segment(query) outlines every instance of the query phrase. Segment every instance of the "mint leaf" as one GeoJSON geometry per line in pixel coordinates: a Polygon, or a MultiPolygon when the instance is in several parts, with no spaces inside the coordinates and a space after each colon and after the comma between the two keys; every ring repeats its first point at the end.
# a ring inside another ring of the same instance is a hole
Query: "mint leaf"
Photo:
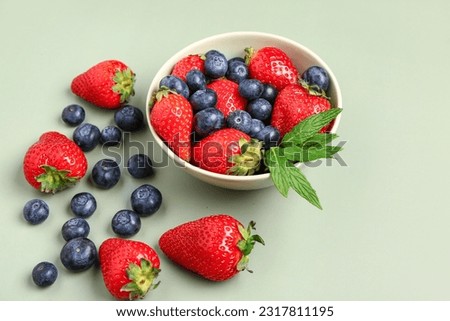
{"type": "Polygon", "coordinates": [[[319,145],[311,145],[306,147],[292,146],[286,147],[282,149],[283,156],[284,156],[289,160],[295,162],[303,162],[301,163],[310,162],[318,159],[327,158],[332,158],[334,154],[335,154],[341,150],[341,147],[337,146],[319,145]]]}

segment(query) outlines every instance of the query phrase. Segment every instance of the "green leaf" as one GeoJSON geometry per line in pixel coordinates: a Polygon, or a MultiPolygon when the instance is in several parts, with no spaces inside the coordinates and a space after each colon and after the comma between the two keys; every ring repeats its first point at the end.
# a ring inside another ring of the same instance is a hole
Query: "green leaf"
{"type": "Polygon", "coordinates": [[[337,146],[319,145],[312,145],[307,147],[291,146],[282,149],[283,156],[289,160],[295,162],[300,162],[305,163],[324,158],[332,158],[334,154],[335,154],[341,150],[341,147],[337,146]]]}

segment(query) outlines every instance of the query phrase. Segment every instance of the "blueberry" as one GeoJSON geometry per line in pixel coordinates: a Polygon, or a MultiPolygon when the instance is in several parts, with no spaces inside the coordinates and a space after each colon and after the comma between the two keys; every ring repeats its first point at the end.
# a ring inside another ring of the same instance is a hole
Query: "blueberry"
{"type": "Polygon", "coordinates": [[[272,110],[272,106],[270,102],[265,99],[261,98],[260,98],[253,100],[249,101],[248,105],[247,106],[247,110],[252,117],[253,118],[258,119],[264,121],[270,118],[270,117],[272,110]]]}
{"type": "Polygon", "coordinates": [[[73,133],[73,140],[84,152],[88,152],[94,149],[99,143],[101,134],[99,128],[93,124],[87,123],[83,123],[77,127],[73,133]]]}
{"type": "Polygon", "coordinates": [[[217,95],[215,91],[209,88],[204,88],[206,89],[201,89],[196,91],[190,96],[189,100],[193,109],[194,113],[195,113],[201,110],[212,107],[216,107],[215,106],[217,102],[217,95]]]}
{"type": "Polygon", "coordinates": [[[251,129],[252,123],[252,118],[249,113],[243,110],[235,110],[228,115],[227,120],[227,125],[228,127],[237,129],[245,133],[249,134],[251,129]]]}
{"type": "Polygon", "coordinates": [[[32,199],[27,202],[24,206],[23,211],[23,215],[26,221],[33,225],[39,224],[43,222],[48,218],[49,214],[49,208],[48,204],[44,201],[40,199],[32,199]]]}
{"type": "Polygon", "coordinates": [[[128,159],[127,164],[127,168],[130,175],[135,178],[144,178],[149,176],[153,174],[153,168],[151,159],[146,155],[144,154],[134,154],[128,159]]]}
{"type": "Polygon", "coordinates": [[[162,203],[162,195],[160,191],[155,187],[149,184],[145,184],[140,186],[133,191],[131,195],[131,205],[133,210],[141,216],[148,216],[158,211],[162,203]]]}
{"type": "Polygon", "coordinates": [[[126,105],[115,112],[114,120],[117,126],[121,129],[125,131],[132,132],[137,131],[143,128],[144,122],[144,115],[140,109],[131,105],[126,105]]]}
{"type": "Polygon", "coordinates": [[[141,220],[139,214],[133,211],[125,209],[127,210],[121,210],[116,213],[112,218],[111,225],[113,232],[122,237],[130,237],[138,233],[141,227],[141,220]]]}
{"type": "Polygon", "coordinates": [[[97,203],[95,197],[91,193],[87,192],[80,192],[73,196],[71,200],[70,205],[72,211],[75,215],[79,217],[86,218],[90,217],[95,211],[97,207],[97,203]]]}
{"type": "Polygon", "coordinates": [[[162,87],[166,87],[174,91],[188,99],[188,98],[190,94],[188,85],[180,78],[174,75],[167,75],[160,80],[159,86],[162,87]]]}
{"type": "Polygon", "coordinates": [[[222,112],[215,108],[207,108],[200,111],[195,114],[193,124],[195,133],[202,137],[204,137],[219,129],[223,128],[225,125],[225,118],[222,112]]]}
{"type": "Polygon", "coordinates": [[[277,92],[276,88],[269,84],[263,84],[264,88],[260,98],[263,98],[270,102],[272,104],[274,103],[277,95],[278,95],[278,90],[277,92]]]}
{"type": "Polygon", "coordinates": [[[61,116],[62,120],[67,124],[71,126],[77,126],[79,125],[84,121],[85,117],[85,111],[83,107],[77,104],[73,104],[66,106],[63,110],[61,116]]]}
{"type": "Polygon", "coordinates": [[[330,81],[329,76],[326,70],[323,68],[319,66],[311,66],[302,74],[301,78],[307,82],[307,84],[318,91],[324,90],[322,91],[326,92],[328,90],[330,81]]]}
{"type": "Polygon", "coordinates": [[[268,126],[266,126],[256,134],[255,138],[263,142],[264,146],[264,149],[268,149],[277,145],[280,138],[280,134],[278,130],[269,124],[268,126]]]}
{"type": "Polygon", "coordinates": [[[121,129],[116,126],[110,125],[102,129],[100,139],[100,143],[106,146],[114,146],[119,145],[122,139],[122,133],[121,129]]]}
{"type": "Polygon", "coordinates": [[[37,286],[42,287],[46,287],[52,285],[57,279],[58,275],[58,271],[55,265],[52,263],[45,261],[39,263],[33,268],[32,273],[32,277],[33,281],[37,286]]]}
{"type": "Polygon", "coordinates": [[[119,181],[121,176],[121,172],[118,163],[113,160],[109,159],[100,159],[94,166],[91,173],[91,178],[94,184],[98,187],[104,189],[109,189],[115,186],[119,181]]]}
{"type": "Polygon", "coordinates": [[[85,237],[79,237],[70,240],[64,245],[60,253],[60,259],[65,268],[71,271],[76,272],[83,271],[88,269],[96,263],[97,259],[97,249],[94,243],[89,239],[85,237]]]}
{"type": "Polygon", "coordinates": [[[89,235],[90,231],[90,227],[88,223],[85,219],[80,217],[75,217],[77,218],[72,218],[65,222],[62,227],[61,229],[61,233],[65,241],[68,241],[75,238],[80,237],[86,237],[89,235]]]}
{"type": "Polygon", "coordinates": [[[243,80],[248,78],[249,76],[248,66],[247,66],[242,58],[238,57],[237,58],[233,58],[228,61],[228,69],[226,75],[227,78],[237,83],[239,83],[243,80]]]}
{"type": "Polygon", "coordinates": [[[252,120],[251,127],[249,134],[252,138],[255,138],[258,132],[262,130],[265,126],[265,124],[261,120],[253,118],[252,120]]]}
{"type": "Polygon", "coordinates": [[[199,70],[197,69],[193,69],[187,73],[186,76],[186,81],[187,85],[189,88],[190,92],[194,92],[200,89],[204,89],[206,85],[206,79],[205,75],[199,70]]]}
{"type": "Polygon", "coordinates": [[[243,79],[239,84],[238,90],[240,95],[245,98],[249,100],[253,100],[259,98],[261,95],[264,89],[262,82],[256,79],[243,79]]]}
{"type": "Polygon", "coordinates": [[[225,76],[228,69],[228,62],[224,54],[216,50],[209,50],[205,55],[205,63],[204,61],[205,74],[212,79],[216,79],[225,76]]]}

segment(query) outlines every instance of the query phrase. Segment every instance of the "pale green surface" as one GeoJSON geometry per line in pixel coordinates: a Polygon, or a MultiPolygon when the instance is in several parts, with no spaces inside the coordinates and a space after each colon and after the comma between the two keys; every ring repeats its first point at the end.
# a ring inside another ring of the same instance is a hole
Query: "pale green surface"
{"type": "MultiPolygon", "coordinates": [[[[347,142],[342,157],[349,166],[322,166],[308,170],[306,174],[319,193],[324,209],[320,212],[292,193],[288,199],[283,199],[273,188],[250,192],[233,192],[211,187],[194,179],[173,166],[158,169],[155,177],[147,181],[161,189],[165,204],[157,214],[143,220],[143,230],[135,237],[156,247],[159,234],[178,223],[213,213],[227,212],[246,222],[253,218],[267,245],[255,247],[250,264],[254,274],[243,273],[226,283],[207,282],[174,266],[162,255],[161,286],[147,300],[450,300],[450,208],[447,200],[449,176],[447,161],[449,104],[446,92],[449,72],[450,40],[448,17],[449,1],[255,1],[40,1],[0,0],[1,65],[1,124],[3,136],[2,168],[0,300],[109,300],[98,269],[76,274],[68,273],[59,262],[59,252],[63,244],[59,228],[71,216],[67,204],[74,193],[90,189],[98,199],[98,211],[89,219],[92,239],[98,244],[105,238],[113,235],[109,226],[110,218],[117,210],[129,207],[129,194],[142,182],[134,180],[125,171],[119,185],[109,191],[91,190],[86,179],[75,188],[53,196],[45,196],[52,210],[49,219],[40,226],[29,226],[20,215],[26,200],[42,196],[29,187],[22,176],[21,163],[26,149],[44,131],[56,129],[71,136],[72,130],[60,121],[60,111],[68,104],[81,101],[71,94],[69,87],[72,77],[91,65],[105,59],[116,58],[128,63],[137,74],[136,95],[131,102],[143,109],[148,86],[160,65],[174,53],[189,43],[214,34],[239,30],[271,32],[300,42],[320,55],[334,71],[343,92],[344,112],[339,130],[340,138],[347,142]],[[51,287],[43,290],[33,286],[30,276],[32,267],[41,260],[55,261],[60,271],[59,280],[51,287]]],[[[112,114],[86,104],[87,120],[102,127],[112,122],[112,114]]],[[[152,141],[147,130],[130,137],[141,142],[152,141]]],[[[88,153],[90,166],[101,157],[101,149],[88,153]]],[[[160,150],[151,153],[155,159],[161,158],[160,150]]]]}

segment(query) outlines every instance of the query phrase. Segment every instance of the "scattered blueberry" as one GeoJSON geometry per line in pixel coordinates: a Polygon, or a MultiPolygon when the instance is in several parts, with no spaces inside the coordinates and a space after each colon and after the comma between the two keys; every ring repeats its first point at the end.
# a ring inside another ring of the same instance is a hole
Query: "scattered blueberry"
{"type": "Polygon", "coordinates": [[[32,277],[33,281],[37,286],[42,287],[46,287],[52,285],[57,279],[58,275],[58,271],[55,265],[52,263],[45,261],[39,263],[33,268],[32,273],[32,277]]]}
{"type": "Polygon", "coordinates": [[[166,87],[180,94],[186,98],[187,100],[190,94],[188,85],[181,79],[178,77],[174,75],[167,75],[160,80],[159,86],[162,87],[166,87]]]}
{"type": "Polygon", "coordinates": [[[134,235],[138,233],[141,227],[141,220],[139,214],[131,210],[120,210],[112,217],[111,225],[113,232],[122,237],[129,237],[134,235]]]}
{"type": "Polygon", "coordinates": [[[199,70],[197,69],[193,69],[187,73],[186,76],[186,83],[189,88],[190,92],[194,92],[200,89],[204,89],[206,85],[206,79],[205,75],[199,70]]]}
{"type": "Polygon", "coordinates": [[[60,253],[60,259],[62,264],[69,270],[75,272],[83,271],[88,269],[96,263],[97,259],[97,249],[94,243],[89,239],[85,237],[79,237],[70,240],[64,245],[60,253]]]}
{"type": "Polygon", "coordinates": [[[81,124],[85,119],[85,111],[83,107],[77,104],[73,104],[66,106],[63,110],[61,116],[62,120],[67,124],[71,126],[77,126],[81,124]]]}
{"type": "Polygon", "coordinates": [[[158,211],[162,203],[162,195],[160,191],[155,187],[149,184],[145,184],[140,186],[133,191],[131,195],[131,205],[133,210],[141,216],[148,216],[158,211]]]}
{"type": "Polygon", "coordinates": [[[195,113],[201,110],[212,107],[216,107],[215,106],[217,102],[217,95],[215,91],[209,88],[204,88],[206,89],[201,89],[196,91],[190,96],[189,100],[192,106],[194,113],[195,113]]]}
{"type": "Polygon", "coordinates": [[[252,123],[252,118],[249,113],[243,110],[235,110],[229,114],[226,121],[227,121],[227,125],[228,127],[237,129],[245,133],[249,134],[251,129],[252,123]]]}
{"type": "Polygon", "coordinates": [[[248,78],[249,76],[248,66],[245,64],[244,59],[243,59],[239,57],[235,57],[237,58],[233,58],[228,61],[228,69],[226,75],[227,78],[237,83],[239,83],[243,80],[248,78]]]}
{"type": "Polygon", "coordinates": [[[265,126],[264,122],[258,119],[253,118],[252,120],[251,127],[249,134],[252,138],[255,138],[258,132],[262,130],[265,126]]]}
{"type": "Polygon", "coordinates": [[[93,124],[87,123],[83,123],[77,127],[73,133],[73,140],[84,152],[88,152],[94,149],[99,143],[101,134],[99,128],[93,124]]]}
{"type": "Polygon", "coordinates": [[[268,149],[277,145],[280,138],[280,134],[278,130],[270,125],[267,125],[261,130],[256,134],[255,138],[263,142],[264,146],[264,149],[268,149]]]}
{"type": "Polygon", "coordinates": [[[102,129],[100,139],[100,143],[106,146],[114,146],[119,145],[122,139],[122,133],[121,129],[116,126],[110,125],[102,129]]]}
{"type": "Polygon", "coordinates": [[[228,62],[224,54],[216,50],[209,50],[205,55],[205,60],[204,64],[205,72],[206,76],[211,77],[209,78],[216,79],[225,76],[228,69],[228,62]]]}
{"type": "Polygon", "coordinates": [[[125,131],[132,132],[137,131],[143,128],[144,122],[144,115],[140,109],[131,105],[126,105],[115,112],[114,118],[115,122],[119,128],[125,131]]]}
{"type": "Polygon", "coordinates": [[[121,176],[121,172],[118,164],[116,161],[109,159],[100,159],[94,166],[91,173],[91,179],[96,186],[103,189],[109,189],[115,186],[119,181],[121,176]]]}
{"type": "Polygon", "coordinates": [[[260,81],[256,79],[243,79],[239,84],[238,91],[239,89],[239,94],[243,97],[249,100],[253,100],[259,98],[263,92],[264,88],[264,86],[261,81],[260,81]]]}
{"type": "Polygon", "coordinates": [[[33,225],[39,224],[43,222],[48,218],[49,214],[49,208],[48,204],[44,201],[40,199],[32,199],[27,202],[24,206],[23,211],[23,215],[26,221],[33,225]]]}
{"type": "Polygon", "coordinates": [[[73,196],[71,200],[70,206],[73,213],[77,216],[83,218],[87,218],[91,216],[95,211],[97,207],[97,203],[95,197],[91,193],[87,192],[80,192],[73,196]]]}
{"type": "Polygon", "coordinates": [[[263,84],[264,88],[260,98],[263,98],[270,102],[272,104],[274,103],[277,95],[278,95],[278,90],[277,92],[276,88],[269,84],[263,84]]]}
{"type": "Polygon", "coordinates": [[[326,70],[323,68],[319,66],[310,66],[302,75],[302,79],[306,81],[309,86],[318,91],[324,90],[322,91],[326,92],[328,90],[329,84],[330,83],[329,76],[326,70]]]}
{"type": "Polygon", "coordinates": [[[130,175],[135,178],[144,178],[149,176],[153,174],[153,168],[151,159],[146,155],[144,154],[134,154],[128,159],[127,164],[127,168],[130,175]]]}
{"type": "Polygon", "coordinates": [[[77,218],[72,218],[65,222],[62,227],[61,229],[61,233],[65,241],[68,241],[75,238],[80,237],[86,237],[89,235],[90,231],[90,227],[88,223],[85,219],[80,217],[75,217],[77,218]]]}
{"type": "Polygon", "coordinates": [[[269,119],[271,115],[272,110],[272,106],[270,102],[265,99],[261,98],[257,98],[257,99],[249,101],[247,106],[247,110],[253,119],[254,118],[264,121],[269,119]]]}
{"type": "Polygon", "coordinates": [[[202,137],[204,137],[219,129],[223,128],[225,125],[225,118],[222,112],[215,108],[207,108],[200,111],[195,114],[193,124],[195,133],[202,137]]]}

